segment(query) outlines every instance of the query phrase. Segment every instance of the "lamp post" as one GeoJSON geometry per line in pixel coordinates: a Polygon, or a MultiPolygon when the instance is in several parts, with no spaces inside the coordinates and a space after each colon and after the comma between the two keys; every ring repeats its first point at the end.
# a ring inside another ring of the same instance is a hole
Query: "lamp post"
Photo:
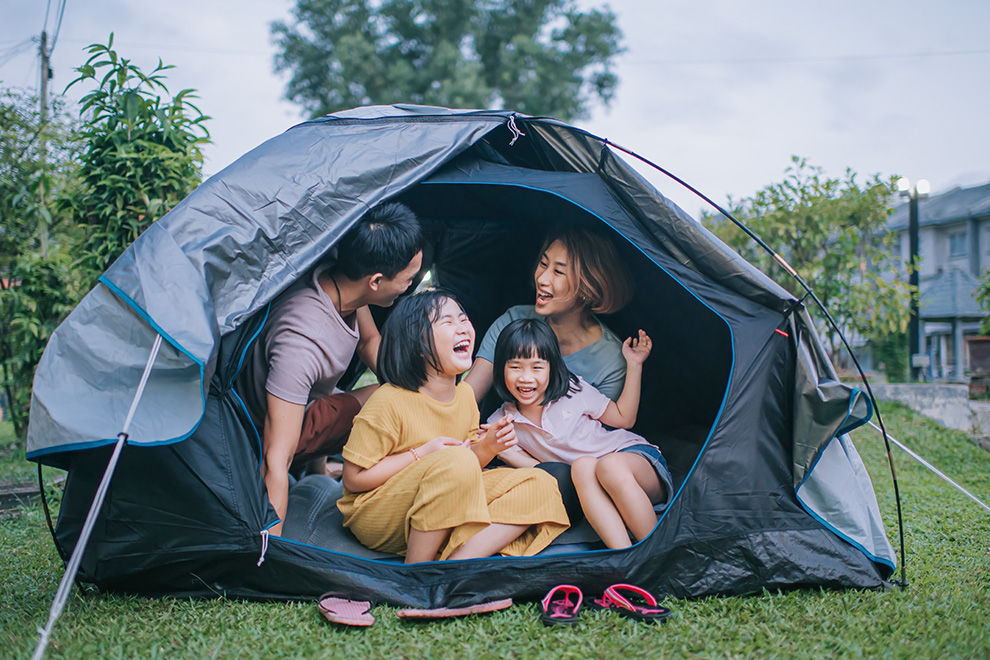
{"type": "Polygon", "coordinates": [[[908,198],[909,214],[909,262],[911,266],[909,277],[909,282],[913,289],[909,322],[909,352],[911,381],[917,381],[926,356],[924,352],[924,339],[920,330],[919,301],[920,297],[919,284],[919,230],[918,201],[927,197],[930,191],[930,183],[926,180],[920,180],[914,185],[906,178],[902,178],[897,181],[896,187],[900,196],[908,198]]]}

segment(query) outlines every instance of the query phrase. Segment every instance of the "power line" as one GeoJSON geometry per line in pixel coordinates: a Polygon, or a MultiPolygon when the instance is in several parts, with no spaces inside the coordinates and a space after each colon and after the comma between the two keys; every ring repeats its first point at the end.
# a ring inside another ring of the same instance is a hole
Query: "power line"
{"type": "Polygon", "coordinates": [[[990,54],[990,49],[974,49],[970,50],[914,52],[910,53],[804,56],[757,57],[741,58],[676,59],[632,59],[632,64],[669,65],[742,64],[778,64],[801,63],[854,61],[867,61],[913,59],[927,59],[932,58],[983,55],[990,54]]]}
{"type": "Polygon", "coordinates": [[[34,39],[32,38],[27,38],[4,51],[0,53],[0,66],[3,66],[11,60],[29,50],[32,46],[34,39]]]}
{"type": "Polygon", "coordinates": [[[54,34],[49,51],[49,56],[54,50],[55,46],[58,39],[65,11],[67,0],[62,0],[61,8],[59,12],[59,15],[54,34]]]}
{"type": "MultiPolygon", "coordinates": [[[[159,45],[144,43],[133,43],[114,40],[115,47],[125,47],[129,49],[146,50],[153,50],[164,53],[170,52],[242,55],[271,56],[273,51],[249,49],[198,48],[198,47],[175,44],[165,45],[159,45]]],[[[66,43],[83,43],[87,45],[94,43],[90,40],[66,38],[66,43]]]]}

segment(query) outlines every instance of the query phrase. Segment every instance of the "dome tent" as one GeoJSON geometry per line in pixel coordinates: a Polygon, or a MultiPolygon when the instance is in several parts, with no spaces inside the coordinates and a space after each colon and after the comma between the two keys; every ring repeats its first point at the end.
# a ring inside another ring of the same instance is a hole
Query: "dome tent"
{"type": "Polygon", "coordinates": [[[301,124],[268,141],[207,181],[137,239],[55,332],[36,372],[27,458],[69,470],[55,537],[64,557],[72,551],[156,335],[165,338],[80,567],[80,578],[111,591],[157,595],[301,598],[333,590],[357,598],[416,607],[454,606],[502,597],[537,598],[558,582],[573,583],[594,592],[620,580],[679,597],[801,586],[881,588],[895,567],[869,479],[846,432],[869,419],[871,408],[863,394],[838,381],[801,303],[731,251],[637,175],[602,140],[557,121],[491,111],[475,112],[416,106],[382,106],[346,111],[301,124]],[[357,552],[331,529],[332,499],[327,486],[306,477],[292,488],[284,538],[268,538],[266,530],[277,522],[260,473],[260,439],[231,383],[276,294],[307,273],[367,209],[387,199],[405,202],[419,215],[429,238],[424,257],[437,283],[458,293],[479,333],[509,305],[531,301],[531,262],[547,227],[562,222],[590,225],[612,236],[636,277],[637,296],[625,310],[605,320],[622,337],[642,326],[656,346],[645,367],[638,432],[661,447],[674,474],[675,496],[649,538],[620,552],[561,544],[538,556],[404,565],[392,557],[357,552]]]}

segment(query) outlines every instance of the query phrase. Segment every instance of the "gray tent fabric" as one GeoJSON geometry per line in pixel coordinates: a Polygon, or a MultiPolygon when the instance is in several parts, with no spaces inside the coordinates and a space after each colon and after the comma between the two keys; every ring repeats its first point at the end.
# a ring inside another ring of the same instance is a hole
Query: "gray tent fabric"
{"type": "MultiPolygon", "coordinates": [[[[149,396],[159,390],[158,404],[170,413],[163,416],[142,406],[133,422],[131,443],[151,445],[182,440],[192,432],[203,414],[205,394],[213,371],[218,340],[310,268],[365,211],[421,179],[506,119],[506,115],[446,113],[430,116],[427,127],[414,122],[395,131],[371,120],[374,115],[335,122],[332,139],[319,121],[300,125],[254,149],[205,183],[156,223],[101,277],[101,286],[80,303],[39,363],[28,431],[31,457],[57,453],[64,448],[96,446],[114,442],[132,395],[132,382],[122,377],[117,359],[89,359],[112,346],[150,346],[157,331],[177,350],[186,356],[187,364],[157,363],[149,383],[149,396]],[[63,391],[58,382],[71,378],[77,387],[63,391]],[[382,164],[379,169],[367,167],[372,157],[382,164]],[[86,323],[95,316],[107,322],[86,323]]],[[[123,363],[130,370],[145,360],[138,350],[123,363]]],[[[395,111],[414,119],[420,113],[395,111]]]]}
{"type": "Polygon", "coordinates": [[[27,457],[70,470],[56,534],[61,552],[71,551],[110,444],[115,440],[154,338],[165,338],[81,570],[81,578],[109,590],[134,593],[259,598],[307,598],[332,590],[352,597],[419,607],[451,606],[499,597],[536,598],[562,580],[599,590],[616,581],[633,581],[658,592],[682,597],[803,586],[883,588],[895,564],[868,476],[845,434],[871,417],[867,397],[837,379],[806,310],[788,292],[746,262],[648,184],[601,139],[557,121],[498,111],[468,111],[416,106],[382,106],[349,110],[301,124],[265,143],[207,181],[135,241],[54,334],[38,367],[33,394],[27,457]],[[277,522],[259,473],[261,441],[233,384],[247,350],[266,322],[269,302],[310,271],[366,210],[386,199],[405,202],[420,216],[429,241],[423,257],[437,283],[457,293],[480,334],[507,305],[529,302],[532,258],[550,224],[564,222],[591,226],[610,235],[635,274],[639,292],[629,308],[604,320],[622,337],[644,327],[657,345],[646,368],[638,432],[662,448],[675,478],[675,496],[649,538],[622,552],[567,545],[535,557],[428,563],[409,571],[393,559],[363,553],[337,531],[332,492],[312,479],[296,484],[284,538],[268,538],[266,530],[277,522]]]}

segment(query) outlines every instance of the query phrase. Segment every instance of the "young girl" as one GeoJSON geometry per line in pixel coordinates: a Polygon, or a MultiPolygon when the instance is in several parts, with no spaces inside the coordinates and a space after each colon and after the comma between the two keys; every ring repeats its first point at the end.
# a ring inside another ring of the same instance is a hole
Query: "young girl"
{"type": "Polygon", "coordinates": [[[479,412],[470,385],[457,380],[470,367],[475,332],[463,309],[451,294],[431,289],[401,300],[384,325],[378,357],[378,375],[383,384],[370,398],[356,418],[348,441],[343,450],[343,497],[337,502],[345,524],[365,546],[379,551],[404,554],[406,563],[448,559],[464,559],[494,555],[530,555],[539,552],[569,525],[554,479],[542,470],[482,469],[497,453],[517,444],[510,420],[498,419],[479,428],[479,412]]]}
{"type": "Polygon", "coordinates": [[[642,331],[622,344],[622,352],[627,364],[624,388],[617,401],[612,401],[579,377],[570,373],[564,363],[555,334],[545,323],[530,319],[519,319],[506,326],[497,340],[494,356],[495,389],[506,403],[488,421],[510,417],[514,427],[517,444],[499,453],[503,461],[515,467],[529,467],[545,461],[558,461],[571,464],[571,472],[585,516],[608,548],[624,548],[630,545],[627,527],[637,541],[649,535],[657,523],[654,506],[666,504],[672,489],[671,477],[660,451],[642,437],[626,430],[635,423],[640,397],[642,366],[651,349],[651,339],[642,331]]]}

